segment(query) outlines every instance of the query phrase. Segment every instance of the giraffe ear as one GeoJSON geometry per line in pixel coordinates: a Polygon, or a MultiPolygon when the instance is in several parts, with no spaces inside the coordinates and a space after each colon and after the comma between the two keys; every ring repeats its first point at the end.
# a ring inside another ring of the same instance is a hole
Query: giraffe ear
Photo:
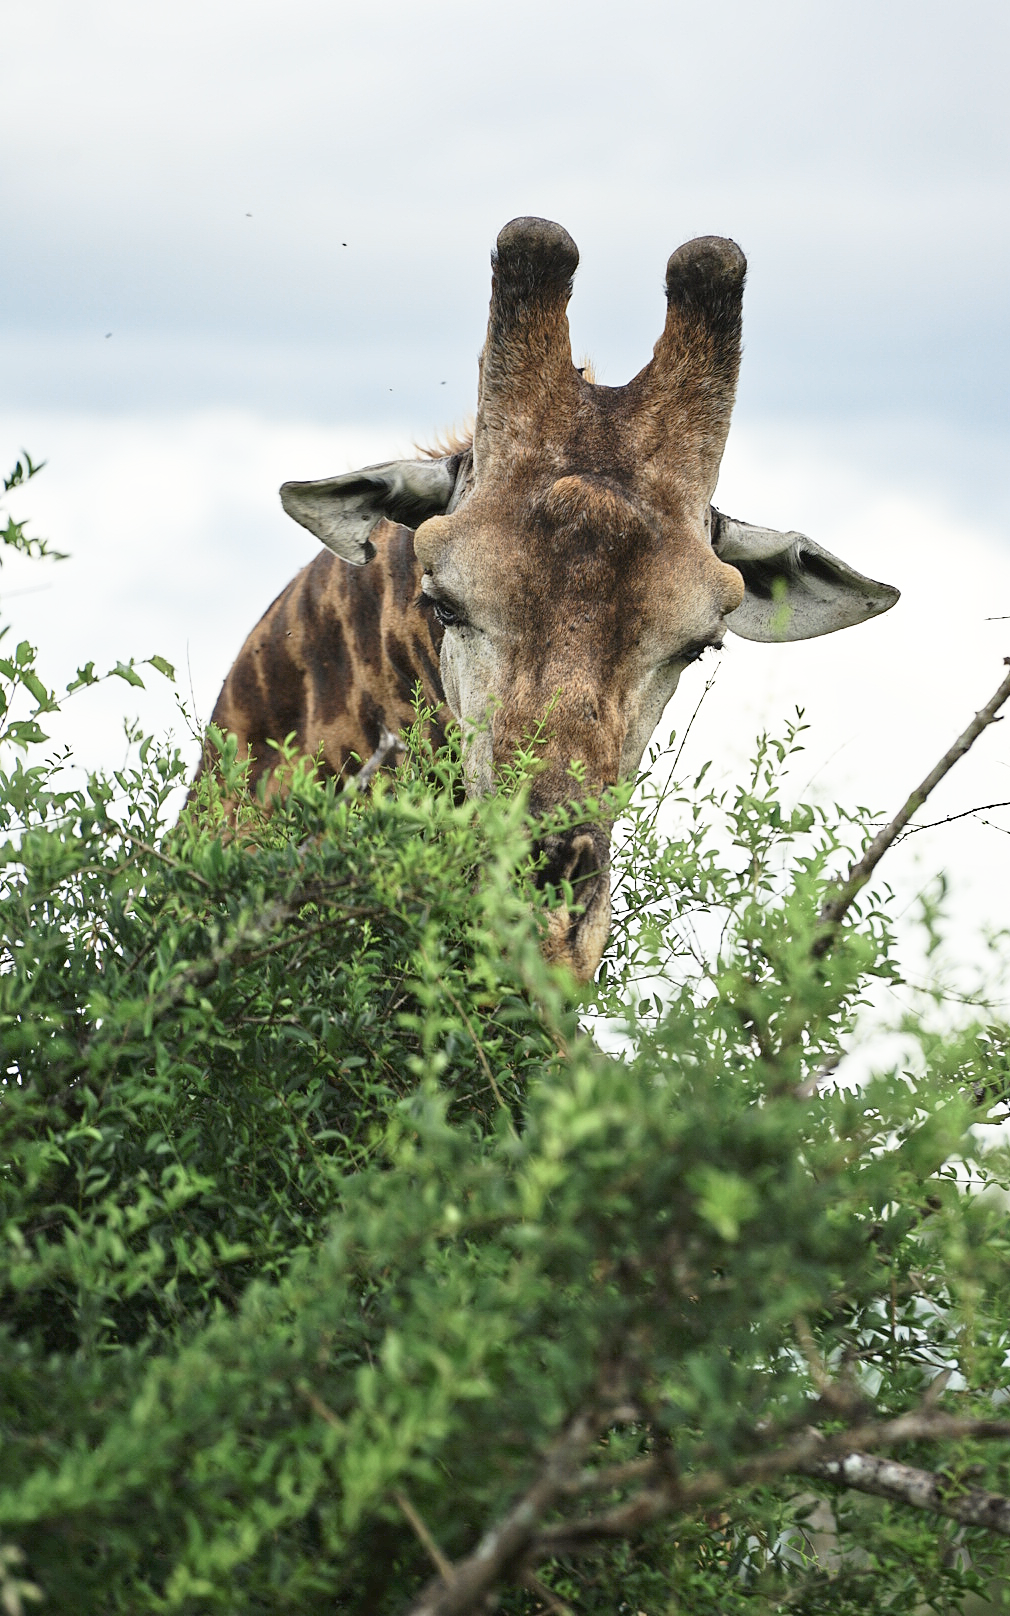
{"type": "Polygon", "coordinates": [[[741,606],[726,617],[727,628],[744,638],[771,643],[812,638],[855,625],[890,609],[899,599],[899,590],[865,577],[802,534],[764,529],[726,517],[711,507],[712,548],[722,561],[732,564],[742,573],[747,591],[741,606]]]}
{"type": "Polygon", "coordinates": [[[392,462],[318,481],[284,483],[279,492],[284,511],[320,539],[325,546],[343,560],[360,566],[376,553],[368,536],[383,518],[415,528],[429,516],[444,513],[454,493],[462,456],[458,454],[443,458],[392,462]]]}

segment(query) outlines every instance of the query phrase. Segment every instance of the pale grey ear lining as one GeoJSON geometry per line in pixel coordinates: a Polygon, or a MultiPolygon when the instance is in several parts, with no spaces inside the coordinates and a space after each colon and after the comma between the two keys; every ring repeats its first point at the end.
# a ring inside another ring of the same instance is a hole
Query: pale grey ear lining
{"type": "Polygon", "coordinates": [[[280,497],[285,512],[311,532],[336,555],[350,564],[363,565],[376,552],[368,537],[383,518],[416,528],[427,516],[444,513],[453,495],[462,456],[454,455],[443,459],[386,463],[336,477],[310,482],[288,482],[281,486],[280,497]]]}
{"type": "Polygon", "coordinates": [[[382,518],[382,510],[377,507],[375,491],[367,487],[356,495],[350,489],[333,486],[348,483],[351,479],[338,478],[314,483],[285,483],[279,492],[285,512],[309,531],[337,556],[350,564],[363,565],[376,552],[368,536],[382,518]]]}
{"type": "Polygon", "coordinates": [[[746,586],[744,602],[725,619],[728,629],[744,638],[770,643],[812,638],[854,626],[890,609],[899,600],[899,591],[859,573],[802,534],[762,529],[724,516],[712,508],[712,543],[718,558],[740,569],[746,586]]]}

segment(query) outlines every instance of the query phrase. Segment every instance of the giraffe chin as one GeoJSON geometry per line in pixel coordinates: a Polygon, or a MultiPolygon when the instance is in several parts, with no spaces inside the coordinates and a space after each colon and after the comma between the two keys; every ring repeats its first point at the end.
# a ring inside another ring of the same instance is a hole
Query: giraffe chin
{"type": "Polygon", "coordinates": [[[574,915],[563,905],[549,914],[546,934],[542,943],[542,952],[546,962],[566,965],[578,982],[591,981],[598,969],[609,935],[611,913],[609,879],[606,873],[600,877],[592,894],[583,911],[574,915]]]}

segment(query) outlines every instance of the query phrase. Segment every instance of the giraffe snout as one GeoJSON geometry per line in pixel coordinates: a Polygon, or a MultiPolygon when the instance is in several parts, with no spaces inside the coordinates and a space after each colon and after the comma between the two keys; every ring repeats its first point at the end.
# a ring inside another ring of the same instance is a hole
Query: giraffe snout
{"type": "Polygon", "coordinates": [[[591,980],[599,964],[609,933],[610,922],[609,837],[600,826],[582,826],[570,832],[546,836],[536,849],[542,860],[536,879],[541,890],[548,885],[560,890],[565,883],[572,888],[572,906],[563,905],[549,914],[543,953],[549,961],[566,964],[579,981],[591,980]]]}

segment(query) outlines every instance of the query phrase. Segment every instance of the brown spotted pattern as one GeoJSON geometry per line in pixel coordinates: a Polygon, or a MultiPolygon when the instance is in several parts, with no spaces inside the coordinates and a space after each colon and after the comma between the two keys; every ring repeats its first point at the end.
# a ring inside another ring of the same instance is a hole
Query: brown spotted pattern
{"type": "MultiPolygon", "coordinates": [[[[352,567],[325,550],[282,591],[247,638],[221,690],[210,722],[238,737],[240,758],[251,757],[249,783],[254,791],[276,762],[275,743],[293,735],[298,752],[316,758],[325,774],[351,774],[375,751],[383,725],[396,732],[413,722],[413,693],[419,681],[427,704],[442,709],[444,699],[438,666],[442,628],[421,596],[421,568],[414,555],[412,530],[384,521],[372,533],[376,554],[367,567],[352,567]]],[[[432,736],[438,746],[445,737],[437,721],[432,736]]]]}

